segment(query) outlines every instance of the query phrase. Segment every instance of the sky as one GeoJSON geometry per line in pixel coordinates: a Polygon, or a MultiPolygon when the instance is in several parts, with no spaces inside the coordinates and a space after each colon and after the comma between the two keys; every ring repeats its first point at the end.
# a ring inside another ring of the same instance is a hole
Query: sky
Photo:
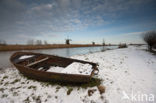
{"type": "Polygon", "coordinates": [[[111,43],[115,44],[122,43],[143,43],[141,35],[147,31],[156,30],[156,0],[0,0],[0,41],[5,40],[9,44],[25,44],[29,40],[45,40],[49,43],[64,43],[66,38],[72,39],[71,43],[87,44],[93,42],[98,43],[102,43],[104,38],[106,43],[111,43]]]}

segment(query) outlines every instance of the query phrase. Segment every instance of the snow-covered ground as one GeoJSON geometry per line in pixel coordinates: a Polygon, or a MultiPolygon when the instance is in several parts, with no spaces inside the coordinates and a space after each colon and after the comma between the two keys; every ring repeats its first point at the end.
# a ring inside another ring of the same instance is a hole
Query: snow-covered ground
{"type": "Polygon", "coordinates": [[[55,85],[51,85],[33,80],[29,80],[24,77],[14,68],[7,69],[0,74],[0,103],[20,103],[24,102],[29,103],[29,102],[34,103],[72,103],[156,103],[156,56],[144,50],[145,47],[139,47],[129,46],[128,48],[112,50],[110,50],[103,52],[99,52],[90,54],[75,56],[71,57],[74,58],[94,62],[99,64],[99,71],[98,78],[102,79],[102,84],[106,89],[104,94],[100,94],[97,87],[80,88],[78,87],[70,87],[55,85]],[[87,95],[89,90],[94,90],[93,94],[91,96],[87,95]]]}

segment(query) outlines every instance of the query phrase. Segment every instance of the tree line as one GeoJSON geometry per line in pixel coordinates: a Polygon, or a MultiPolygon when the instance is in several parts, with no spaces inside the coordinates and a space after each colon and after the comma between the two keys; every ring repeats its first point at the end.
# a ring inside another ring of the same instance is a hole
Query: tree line
{"type": "Polygon", "coordinates": [[[4,40],[0,40],[0,45],[7,45],[6,41],[4,40]]]}
{"type": "Polygon", "coordinates": [[[32,39],[27,41],[27,45],[48,45],[48,43],[45,39],[44,41],[40,40],[34,40],[32,39]]]}

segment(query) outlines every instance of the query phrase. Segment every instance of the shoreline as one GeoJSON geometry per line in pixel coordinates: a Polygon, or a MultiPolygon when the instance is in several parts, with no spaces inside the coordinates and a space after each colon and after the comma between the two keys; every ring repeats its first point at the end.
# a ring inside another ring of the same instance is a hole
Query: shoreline
{"type": "MultiPolygon", "coordinates": [[[[93,45],[89,44],[72,44],[68,45],[64,44],[49,44],[47,45],[8,45],[0,46],[0,52],[9,51],[24,50],[32,50],[47,49],[55,49],[66,48],[70,48],[85,47],[90,47],[101,46],[103,45],[97,44],[93,45]]],[[[114,46],[113,44],[112,46],[114,46]]]]}

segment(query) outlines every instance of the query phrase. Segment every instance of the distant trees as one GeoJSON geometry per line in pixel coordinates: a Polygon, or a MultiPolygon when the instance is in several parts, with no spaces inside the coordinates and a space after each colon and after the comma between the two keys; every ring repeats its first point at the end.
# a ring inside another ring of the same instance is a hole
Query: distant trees
{"type": "Polygon", "coordinates": [[[45,39],[44,44],[47,45],[48,45],[48,43],[45,39]]]}
{"type": "Polygon", "coordinates": [[[2,46],[7,45],[6,41],[4,40],[0,40],[0,45],[4,45],[2,46]]]}
{"type": "Polygon", "coordinates": [[[150,31],[143,34],[143,40],[147,43],[149,51],[152,51],[153,48],[156,44],[156,31],[150,31]]]}
{"type": "Polygon", "coordinates": [[[45,40],[43,43],[42,40],[34,40],[32,39],[27,41],[27,45],[43,45],[43,44],[47,45],[49,43],[45,40]]]}
{"type": "Polygon", "coordinates": [[[29,45],[34,45],[34,40],[32,39],[30,40],[28,40],[27,43],[29,45]]]}
{"type": "Polygon", "coordinates": [[[42,41],[40,40],[36,40],[36,45],[42,45],[42,41]]]}
{"type": "Polygon", "coordinates": [[[127,48],[128,47],[126,43],[120,43],[118,46],[118,48],[127,48]]]}

